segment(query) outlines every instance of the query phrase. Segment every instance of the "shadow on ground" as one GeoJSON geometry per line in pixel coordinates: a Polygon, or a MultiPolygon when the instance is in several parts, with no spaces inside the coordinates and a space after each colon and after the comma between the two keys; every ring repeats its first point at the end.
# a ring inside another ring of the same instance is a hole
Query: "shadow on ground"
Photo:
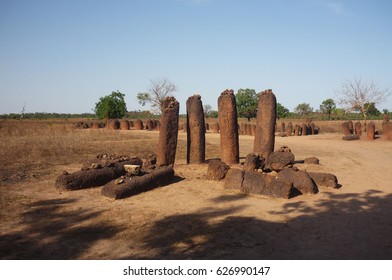
{"type": "MultiPolygon", "coordinates": [[[[286,217],[294,212],[298,215],[284,222],[269,222],[252,217],[236,216],[236,212],[242,208],[222,209],[204,209],[196,213],[170,216],[156,222],[143,240],[145,251],[155,251],[154,255],[132,255],[132,258],[177,259],[392,259],[392,211],[390,211],[392,203],[392,195],[383,195],[378,191],[369,191],[363,194],[338,194],[328,193],[311,208],[306,202],[289,202],[284,204],[283,211],[270,213],[286,217]]],[[[220,199],[215,199],[214,203],[218,203],[243,198],[239,196],[225,196],[220,199]]]]}
{"type": "Polygon", "coordinates": [[[107,223],[94,224],[89,221],[102,214],[97,211],[95,212],[79,208],[74,210],[64,210],[64,206],[71,204],[76,201],[73,199],[51,199],[37,202],[29,205],[24,212],[20,222],[21,228],[18,232],[10,228],[10,233],[0,235],[0,259],[78,259],[84,253],[97,241],[103,239],[109,239],[122,229],[107,223]]]}

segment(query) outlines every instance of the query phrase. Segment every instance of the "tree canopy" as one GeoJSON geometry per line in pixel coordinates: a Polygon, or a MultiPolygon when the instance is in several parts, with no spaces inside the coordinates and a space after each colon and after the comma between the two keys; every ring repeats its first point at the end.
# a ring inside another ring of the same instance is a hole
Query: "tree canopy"
{"type": "Polygon", "coordinates": [[[320,106],[320,111],[324,114],[328,115],[328,119],[330,120],[331,119],[331,115],[334,109],[336,109],[336,105],[333,99],[329,98],[329,99],[324,100],[320,106]]]}
{"type": "Polygon", "coordinates": [[[173,93],[177,91],[177,87],[170,81],[166,78],[162,78],[156,79],[151,80],[151,85],[147,92],[141,92],[137,94],[137,100],[143,107],[146,103],[150,103],[154,111],[161,113],[163,113],[163,109],[162,104],[166,97],[172,96],[173,93]]]}
{"type": "Polygon", "coordinates": [[[248,89],[240,89],[237,91],[236,98],[237,110],[239,117],[243,117],[248,119],[249,122],[250,118],[254,118],[257,116],[258,96],[255,90],[254,89],[250,89],[246,88],[248,89]]]}
{"type": "Polygon", "coordinates": [[[98,102],[95,105],[95,110],[94,110],[96,114],[99,118],[113,119],[114,118],[120,118],[124,117],[127,111],[126,104],[124,99],[125,95],[118,91],[117,92],[113,91],[111,94],[100,98],[98,102]]]}
{"type": "Polygon", "coordinates": [[[278,119],[285,118],[290,114],[288,113],[290,113],[288,108],[284,107],[283,105],[278,102],[277,105],[277,117],[278,119]]]}
{"type": "Polygon", "coordinates": [[[301,115],[308,115],[313,112],[313,108],[311,107],[309,103],[303,103],[299,104],[295,107],[294,112],[301,115]]]}

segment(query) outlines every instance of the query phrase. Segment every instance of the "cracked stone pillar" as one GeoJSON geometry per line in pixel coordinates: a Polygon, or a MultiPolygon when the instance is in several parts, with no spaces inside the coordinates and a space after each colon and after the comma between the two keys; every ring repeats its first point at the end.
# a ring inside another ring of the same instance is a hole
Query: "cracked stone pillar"
{"type": "Polygon", "coordinates": [[[167,97],[163,102],[163,106],[164,110],[160,120],[160,129],[158,145],[157,154],[157,166],[165,166],[174,164],[175,160],[176,151],[177,145],[178,132],[179,110],[179,104],[177,100],[173,97],[167,97]]]}
{"type": "Polygon", "coordinates": [[[187,117],[187,124],[186,122],[187,130],[187,164],[192,163],[205,163],[205,123],[204,116],[203,107],[200,95],[194,95],[189,97],[186,103],[187,117]]]}
{"type": "Polygon", "coordinates": [[[221,158],[222,161],[228,164],[232,164],[239,163],[239,148],[238,125],[237,112],[236,101],[235,96],[233,90],[226,90],[222,92],[218,99],[218,110],[219,122],[220,136],[221,158]]]}
{"type": "Polygon", "coordinates": [[[256,127],[254,144],[254,148],[253,152],[262,156],[265,158],[274,151],[275,137],[276,111],[276,98],[271,89],[269,89],[264,91],[259,94],[258,105],[258,109],[256,123],[256,127]]]}

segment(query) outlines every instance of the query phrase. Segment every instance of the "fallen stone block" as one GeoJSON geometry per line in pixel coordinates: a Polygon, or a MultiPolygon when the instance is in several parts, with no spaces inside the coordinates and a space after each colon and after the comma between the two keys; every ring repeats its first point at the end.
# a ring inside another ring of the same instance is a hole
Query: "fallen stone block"
{"type": "Polygon", "coordinates": [[[244,164],[244,170],[247,171],[253,171],[257,169],[262,169],[264,166],[264,158],[252,153],[251,153],[247,155],[244,164]]]}
{"type": "Polygon", "coordinates": [[[134,158],[127,161],[112,163],[110,165],[95,169],[86,169],[82,171],[78,171],[70,174],[63,174],[57,177],[55,184],[55,188],[62,190],[76,190],[81,189],[101,186],[109,182],[114,179],[126,174],[126,169],[125,171],[124,165],[142,165],[142,160],[138,158],[134,158]]]}
{"type": "Polygon", "coordinates": [[[304,161],[305,164],[317,164],[315,165],[319,164],[319,159],[315,157],[308,157],[310,158],[305,158],[304,161]]]}
{"type": "Polygon", "coordinates": [[[208,164],[207,174],[206,176],[206,180],[220,181],[225,178],[225,177],[227,173],[230,168],[228,165],[220,160],[210,160],[208,164]]]}
{"type": "Polygon", "coordinates": [[[310,177],[311,177],[318,187],[323,188],[339,188],[338,180],[336,176],[334,174],[317,172],[309,172],[310,177]]]}
{"type": "Polygon", "coordinates": [[[120,199],[124,198],[144,192],[151,190],[157,187],[166,185],[172,181],[174,177],[174,169],[170,166],[162,166],[149,173],[142,176],[137,176],[123,179],[123,182],[118,182],[112,181],[103,186],[101,194],[108,197],[116,199],[120,199]]]}
{"type": "Polygon", "coordinates": [[[231,168],[230,168],[227,173],[224,182],[224,188],[227,190],[241,192],[242,188],[242,184],[244,179],[244,171],[239,169],[231,168]]]}
{"type": "Polygon", "coordinates": [[[281,171],[284,167],[289,166],[289,165],[294,163],[295,158],[293,153],[289,152],[285,152],[278,151],[271,153],[268,157],[265,163],[265,169],[268,170],[277,171],[281,171]]]}
{"type": "Polygon", "coordinates": [[[305,171],[299,171],[301,170],[296,171],[290,168],[285,168],[277,174],[277,179],[278,179],[285,182],[292,183],[293,187],[299,191],[303,194],[314,194],[318,193],[318,189],[317,186],[312,179],[309,174],[305,171]]]}
{"type": "Polygon", "coordinates": [[[360,136],[356,134],[348,134],[350,135],[346,135],[342,137],[342,140],[347,141],[359,140],[360,138],[360,136]]]}

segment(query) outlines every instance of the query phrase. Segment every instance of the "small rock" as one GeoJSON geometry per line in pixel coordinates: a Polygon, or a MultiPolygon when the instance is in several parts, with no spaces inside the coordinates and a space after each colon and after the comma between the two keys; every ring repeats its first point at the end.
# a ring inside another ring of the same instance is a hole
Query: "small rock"
{"type": "Polygon", "coordinates": [[[304,163],[307,164],[319,164],[319,159],[315,157],[308,157],[310,158],[305,158],[304,163]]]}

